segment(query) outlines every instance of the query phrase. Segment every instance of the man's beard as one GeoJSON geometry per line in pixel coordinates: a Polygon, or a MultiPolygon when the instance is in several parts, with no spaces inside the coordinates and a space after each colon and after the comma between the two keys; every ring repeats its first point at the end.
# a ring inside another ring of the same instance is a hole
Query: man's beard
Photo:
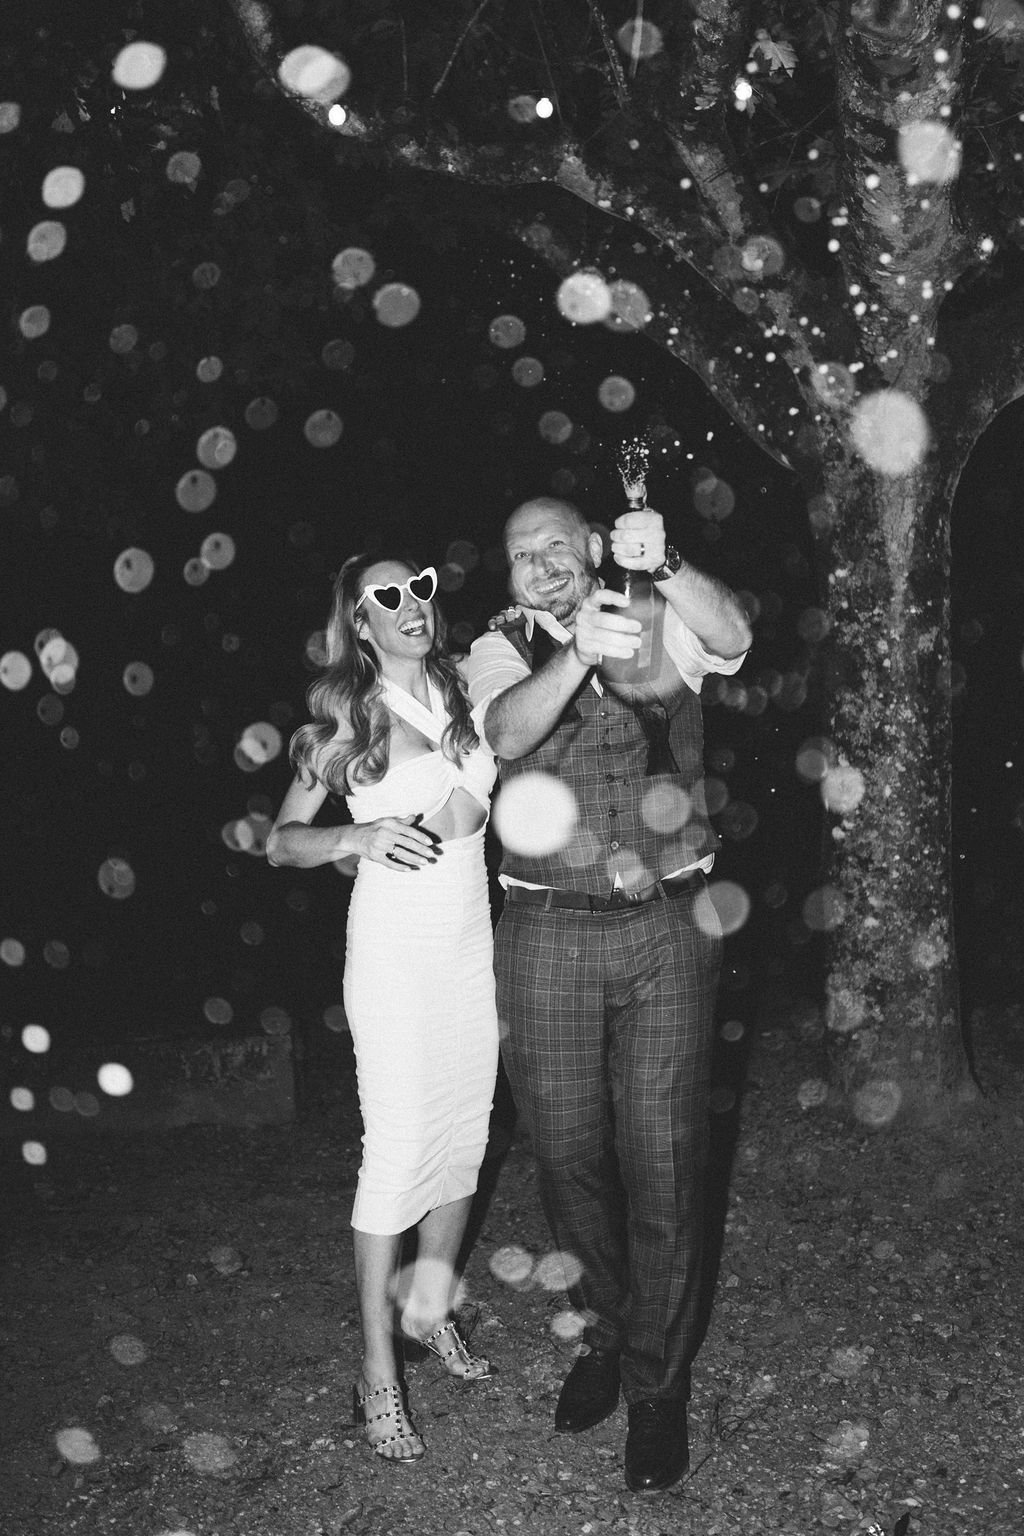
{"type": "Polygon", "coordinates": [[[553,595],[552,600],[540,606],[565,627],[572,627],[583,600],[598,584],[597,569],[588,563],[579,577],[574,578],[571,586],[553,595]]]}

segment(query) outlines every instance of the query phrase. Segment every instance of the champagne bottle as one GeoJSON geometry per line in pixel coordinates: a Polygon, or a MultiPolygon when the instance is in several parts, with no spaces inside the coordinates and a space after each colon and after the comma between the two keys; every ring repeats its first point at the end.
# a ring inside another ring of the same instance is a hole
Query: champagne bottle
{"type": "MultiPolygon", "coordinates": [[[[601,671],[611,682],[637,686],[658,673],[661,657],[661,630],[658,606],[661,601],[648,574],[644,572],[625,568],[612,561],[606,561],[602,573],[605,585],[624,594],[628,599],[628,606],[613,610],[642,624],[639,649],[629,658],[606,657],[602,660],[601,671]]],[[[645,439],[639,438],[623,445],[619,460],[620,473],[630,510],[643,510],[646,506],[646,475],[649,447],[645,439]]]]}

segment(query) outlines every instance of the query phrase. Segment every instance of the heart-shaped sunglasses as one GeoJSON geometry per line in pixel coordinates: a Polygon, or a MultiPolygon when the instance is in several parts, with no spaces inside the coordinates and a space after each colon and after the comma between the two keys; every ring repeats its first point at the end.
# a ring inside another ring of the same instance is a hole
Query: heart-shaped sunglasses
{"type": "Polygon", "coordinates": [[[397,612],[401,607],[405,592],[421,603],[428,603],[433,597],[437,588],[437,573],[433,566],[424,569],[416,576],[401,584],[371,584],[365,587],[354,605],[357,610],[367,597],[378,607],[389,612],[397,612]]]}

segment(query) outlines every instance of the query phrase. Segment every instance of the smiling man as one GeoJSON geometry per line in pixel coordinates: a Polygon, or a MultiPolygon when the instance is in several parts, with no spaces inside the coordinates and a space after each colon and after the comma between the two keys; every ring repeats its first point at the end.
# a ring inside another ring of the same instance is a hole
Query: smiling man
{"type": "Polygon", "coordinates": [[[714,1000],[722,938],[705,884],[717,841],[704,809],[700,685],[707,672],[736,672],[751,641],[749,625],[735,596],[667,548],[662,517],[651,509],[625,513],[611,532],[612,551],[619,565],[651,573],[659,596],[662,665],[644,686],[624,690],[601,675],[602,658],[629,658],[639,646],[640,625],[622,612],[626,599],[599,582],[602,541],[573,505],[544,496],[520,505],[506,523],[505,544],[515,605],[473,645],[467,674],[475,721],[499,759],[503,787],[527,771],[555,776],[574,793],[577,820],[561,845],[540,855],[518,852],[514,826],[506,831],[501,873],[506,903],[497,927],[495,960],[505,1065],[538,1161],[542,1202],[556,1245],[576,1258],[581,1276],[571,1295],[586,1321],[583,1346],[559,1396],[554,1425],[560,1432],[581,1432],[613,1413],[622,1390],[629,1411],[624,1473],[630,1489],[650,1492],[675,1483],[689,1465],[686,1410],[698,1333],[703,1189],[714,1000]]]}

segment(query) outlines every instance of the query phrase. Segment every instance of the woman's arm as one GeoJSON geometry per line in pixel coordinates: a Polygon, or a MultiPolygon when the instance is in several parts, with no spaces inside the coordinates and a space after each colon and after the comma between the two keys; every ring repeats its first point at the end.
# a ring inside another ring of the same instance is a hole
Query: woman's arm
{"type": "Polygon", "coordinates": [[[327,789],[316,779],[308,786],[297,773],[285,796],[267,840],[266,852],[269,864],[309,868],[333,862],[346,855],[360,852],[351,835],[360,830],[352,825],[315,828],[311,824],[327,797],[327,789]]]}
{"type": "Polygon", "coordinates": [[[317,780],[308,787],[297,774],[286,794],[267,841],[267,858],[271,865],[310,868],[334,862],[346,856],[371,859],[397,872],[408,871],[436,861],[439,850],[436,838],[412,824],[414,817],[385,817],[367,822],[319,828],[310,825],[327,796],[327,789],[317,780]]]}

